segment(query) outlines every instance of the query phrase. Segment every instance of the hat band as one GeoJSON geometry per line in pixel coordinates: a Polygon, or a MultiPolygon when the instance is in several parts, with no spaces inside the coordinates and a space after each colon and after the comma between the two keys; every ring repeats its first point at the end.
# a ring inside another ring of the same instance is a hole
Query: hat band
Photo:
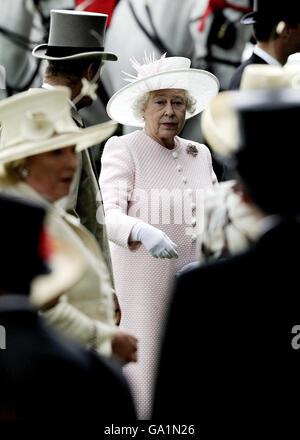
{"type": "Polygon", "coordinates": [[[102,52],[104,51],[104,47],[97,46],[95,47],[86,47],[60,46],[56,46],[48,45],[45,54],[48,56],[58,57],[62,57],[69,56],[81,53],[90,52],[102,52]]]}

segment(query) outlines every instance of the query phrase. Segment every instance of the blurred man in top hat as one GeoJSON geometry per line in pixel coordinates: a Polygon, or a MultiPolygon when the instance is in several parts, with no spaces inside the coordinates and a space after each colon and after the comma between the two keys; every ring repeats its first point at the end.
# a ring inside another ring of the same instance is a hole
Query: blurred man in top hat
{"type": "Polygon", "coordinates": [[[0,420],[58,421],[76,420],[76,424],[84,421],[99,428],[99,423],[118,420],[135,420],[135,412],[128,386],[119,368],[93,353],[89,352],[58,336],[45,325],[35,306],[44,309],[52,306],[64,290],[77,281],[82,269],[68,248],[64,251],[64,246],[54,246],[43,227],[46,212],[43,206],[22,200],[0,196],[1,215],[0,222],[1,248],[0,307],[0,324],[1,328],[0,353],[0,420]],[[92,395],[101,396],[96,405],[92,395]],[[17,243],[17,249],[12,243],[17,243]]]}
{"type": "MultiPolygon", "coordinates": [[[[100,71],[103,61],[117,61],[117,56],[104,50],[105,29],[107,18],[107,14],[62,10],[51,10],[50,30],[48,44],[41,44],[33,49],[33,55],[38,58],[48,60],[48,65],[46,69],[43,87],[48,89],[57,86],[68,86],[71,90],[71,99],[70,103],[73,118],[79,127],[83,127],[84,123],[78,111],[82,108],[90,105],[96,97],[95,91],[100,80],[100,71]]],[[[69,212],[78,216],[83,224],[96,238],[101,248],[110,272],[112,284],[113,280],[111,261],[105,223],[102,199],[98,181],[98,176],[92,148],[81,153],[78,170],[73,182],[69,196],[64,202],[64,206],[69,212]]]]}
{"type": "Polygon", "coordinates": [[[294,53],[300,51],[300,2],[293,0],[287,0],[275,2],[269,2],[265,0],[254,0],[254,12],[244,15],[241,22],[246,25],[253,25],[253,32],[257,43],[250,58],[242,63],[235,72],[230,82],[229,89],[239,89],[243,70],[248,64],[268,64],[281,66],[285,64],[289,56],[294,53]]]}
{"type": "Polygon", "coordinates": [[[211,439],[217,433],[240,439],[251,432],[253,438],[265,434],[263,438],[273,438],[281,427],[287,430],[298,423],[300,386],[299,382],[300,360],[300,306],[299,285],[300,209],[298,167],[300,156],[298,144],[298,123],[300,116],[300,92],[290,89],[273,90],[245,90],[235,97],[234,105],[238,112],[240,132],[240,147],[234,158],[241,180],[245,200],[256,207],[265,217],[261,227],[261,235],[253,246],[245,253],[192,270],[178,278],[172,301],[160,362],[160,368],[156,387],[153,418],[161,420],[170,418],[187,422],[199,421],[200,431],[209,425],[211,439]],[[261,135],[257,139],[257,130],[261,135]]]}
{"type": "MultiPolygon", "coordinates": [[[[220,183],[217,190],[205,193],[205,213],[204,228],[198,236],[198,256],[201,263],[222,258],[245,250],[255,239],[259,231],[258,212],[243,201],[242,195],[239,191],[239,185],[236,179],[236,172],[227,164],[228,153],[233,151],[236,143],[232,137],[233,133],[237,136],[237,130],[231,132],[232,124],[228,124],[228,114],[223,113],[222,108],[227,106],[227,101],[238,94],[241,90],[233,90],[219,93],[217,98],[212,101],[202,114],[201,127],[203,133],[214,154],[232,175],[232,179],[220,183]]],[[[243,70],[240,89],[246,90],[263,89],[273,89],[287,87],[293,87],[298,80],[300,73],[300,63],[288,63],[283,67],[266,64],[250,64],[243,70]]]]}

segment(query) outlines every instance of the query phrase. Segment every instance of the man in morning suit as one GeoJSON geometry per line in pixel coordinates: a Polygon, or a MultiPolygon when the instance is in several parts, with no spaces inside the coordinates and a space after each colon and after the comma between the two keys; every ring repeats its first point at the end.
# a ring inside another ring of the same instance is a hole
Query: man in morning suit
{"type": "MultiPolygon", "coordinates": [[[[91,105],[96,95],[97,84],[100,80],[100,72],[103,61],[116,61],[118,56],[104,50],[104,43],[107,15],[103,14],[65,10],[51,10],[50,28],[48,44],[40,44],[33,49],[33,55],[38,58],[47,60],[48,64],[45,73],[43,87],[48,89],[58,86],[68,86],[71,90],[71,101],[70,101],[72,116],[78,126],[84,128],[84,122],[78,110],[91,105]]],[[[99,177],[95,160],[101,161],[98,152],[100,146],[95,146],[81,152],[79,158],[78,169],[71,187],[69,197],[63,202],[63,206],[70,213],[79,217],[81,222],[96,238],[100,246],[110,273],[111,280],[113,286],[113,278],[111,260],[105,222],[102,198],[98,181],[99,177]]]]}
{"type": "Polygon", "coordinates": [[[241,22],[246,25],[253,25],[253,30],[254,36],[257,42],[251,57],[242,63],[235,72],[230,82],[229,90],[239,89],[243,70],[248,64],[268,64],[281,66],[285,64],[289,56],[294,53],[300,51],[300,2],[293,0],[288,0],[272,2],[264,0],[256,0],[254,3],[254,12],[247,14],[242,18],[241,22]]]}

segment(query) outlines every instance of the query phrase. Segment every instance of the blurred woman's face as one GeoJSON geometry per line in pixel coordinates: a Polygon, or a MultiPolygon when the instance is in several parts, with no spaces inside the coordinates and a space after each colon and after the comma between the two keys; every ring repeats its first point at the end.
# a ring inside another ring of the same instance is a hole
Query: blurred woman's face
{"type": "Polygon", "coordinates": [[[76,171],[78,162],[74,146],[67,147],[36,155],[27,158],[26,167],[29,172],[28,176],[23,179],[40,194],[49,201],[54,202],[68,195],[73,178],[76,171]]]}
{"type": "Polygon", "coordinates": [[[186,104],[185,91],[180,89],[164,89],[150,92],[149,98],[142,115],[145,121],[145,130],[148,135],[167,148],[173,149],[174,144],[174,138],[182,129],[184,125],[186,112],[186,104]]]}

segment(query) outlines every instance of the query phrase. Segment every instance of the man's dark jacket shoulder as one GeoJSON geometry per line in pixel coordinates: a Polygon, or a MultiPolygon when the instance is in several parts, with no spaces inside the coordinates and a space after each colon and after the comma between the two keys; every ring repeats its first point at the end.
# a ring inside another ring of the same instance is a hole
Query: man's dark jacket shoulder
{"type": "Polygon", "coordinates": [[[240,86],[242,75],[244,70],[248,65],[255,64],[267,64],[266,61],[254,53],[253,53],[250,58],[246,60],[238,67],[233,75],[229,85],[229,90],[236,90],[240,88],[240,86]]]}

